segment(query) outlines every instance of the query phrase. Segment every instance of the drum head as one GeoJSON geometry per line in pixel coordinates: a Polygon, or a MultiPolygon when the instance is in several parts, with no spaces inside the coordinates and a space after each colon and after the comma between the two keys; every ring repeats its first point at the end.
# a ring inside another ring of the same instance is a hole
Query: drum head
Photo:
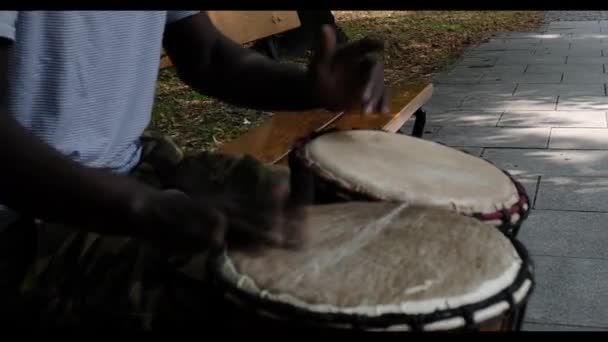
{"type": "Polygon", "coordinates": [[[515,303],[521,303],[531,290],[531,279],[524,276],[527,264],[509,239],[492,226],[471,218],[436,208],[410,207],[406,204],[378,202],[349,202],[307,208],[310,239],[307,246],[299,250],[271,249],[261,256],[253,257],[237,252],[226,252],[217,258],[213,266],[228,292],[243,295],[268,314],[278,316],[304,315],[315,320],[328,320],[332,324],[348,325],[356,320],[358,325],[406,330],[417,324],[423,324],[423,329],[459,328],[472,321],[479,322],[501,315],[515,303]],[[471,317],[463,317],[464,308],[470,311],[471,317]]]}
{"type": "Polygon", "coordinates": [[[308,165],[324,178],[337,183],[347,189],[358,192],[383,200],[394,200],[419,205],[428,205],[441,207],[469,215],[476,214],[487,214],[508,209],[519,201],[519,195],[516,187],[506,174],[488,162],[455,149],[432,142],[403,135],[367,130],[353,130],[327,133],[319,136],[303,146],[302,155],[308,165]]]}

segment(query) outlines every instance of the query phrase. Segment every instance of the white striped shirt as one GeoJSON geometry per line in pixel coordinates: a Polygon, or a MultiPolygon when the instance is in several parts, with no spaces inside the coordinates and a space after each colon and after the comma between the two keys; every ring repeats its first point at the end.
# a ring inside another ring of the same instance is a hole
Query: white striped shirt
{"type": "MultiPolygon", "coordinates": [[[[140,151],[138,139],[149,122],[153,103],[163,35],[166,24],[197,13],[197,11],[44,11],[0,12],[0,36],[14,41],[9,50],[9,114],[16,118],[22,125],[44,141],[74,160],[88,166],[108,168],[118,172],[126,172],[137,163],[140,151]]],[[[2,224],[2,211],[0,207],[0,228],[2,224]]]]}

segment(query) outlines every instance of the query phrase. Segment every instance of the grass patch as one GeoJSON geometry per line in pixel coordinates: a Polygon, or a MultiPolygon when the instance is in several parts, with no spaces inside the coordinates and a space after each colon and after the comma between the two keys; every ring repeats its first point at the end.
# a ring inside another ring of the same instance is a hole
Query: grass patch
{"type": "MultiPolygon", "coordinates": [[[[432,78],[433,74],[447,67],[456,60],[467,46],[480,43],[489,38],[494,32],[525,31],[534,28],[543,20],[542,12],[524,11],[335,11],[334,15],[338,24],[351,39],[358,39],[367,36],[377,37],[385,42],[386,49],[384,55],[386,80],[389,85],[401,81],[428,79],[432,78]]],[[[173,68],[161,70],[158,81],[156,97],[151,124],[151,128],[166,132],[181,146],[188,150],[214,150],[222,143],[237,137],[258,124],[268,115],[264,112],[231,106],[193,91],[180,81],[173,68]]],[[[301,59],[292,62],[305,62],[301,59]]]]}
{"type": "Polygon", "coordinates": [[[155,104],[154,104],[150,128],[162,131],[168,134],[181,146],[186,150],[214,150],[220,144],[236,137],[261,122],[261,120],[269,114],[259,111],[235,107],[221,102],[196,92],[180,81],[173,68],[168,68],[160,71],[157,84],[155,104]]]}

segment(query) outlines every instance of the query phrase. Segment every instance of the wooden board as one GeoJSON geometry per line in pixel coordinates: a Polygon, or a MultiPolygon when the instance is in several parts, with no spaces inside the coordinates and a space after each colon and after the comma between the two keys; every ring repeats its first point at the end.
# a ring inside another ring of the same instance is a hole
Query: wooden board
{"type": "Polygon", "coordinates": [[[362,115],[359,113],[346,113],[330,125],[330,128],[336,128],[341,130],[354,129],[379,129],[393,133],[399,130],[415,112],[429,100],[433,92],[433,85],[429,83],[421,83],[417,84],[405,84],[389,89],[389,94],[391,101],[391,111],[388,115],[380,114],[362,115]]]}
{"type": "Polygon", "coordinates": [[[248,154],[253,156],[259,160],[266,163],[275,163],[288,154],[292,146],[299,138],[307,136],[314,132],[324,128],[338,118],[340,114],[324,111],[312,111],[310,112],[292,112],[278,113],[269,118],[258,127],[251,130],[236,139],[221,146],[218,150],[218,152],[230,154],[248,154]]]}
{"type": "MultiPolygon", "coordinates": [[[[428,101],[432,95],[434,86],[430,83],[420,83],[418,84],[405,84],[391,88],[389,92],[391,100],[391,112],[388,114],[376,114],[364,115],[355,112],[342,114],[338,118],[327,124],[324,128],[329,129],[349,130],[352,129],[376,129],[394,133],[402,127],[412,115],[428,101]]],[[[287,157],[285,156],[276,162],[280,165],[287,165],[287,157]]]]}
{"type": "Polygon", "coordinates": [[[207,11],[208,15],[216,27],[225,35],[238,43],[243,44],[251,42],[277,34],[299,27],[301,23],[296,11],[207,11]]]}
{"type": "Polygon", "coordinates": [[[391,132],[395,132],[421,107],[430,99],[433,91],[433,85],[429,83],[421,83],[417,84],[406,84],[388,89],[391,100],[391,113],[386,115],[382,114],[362,115],[358,113],[334,113],[323,111],[277,113],[258,127],[249,131],[241,136],[219,148],[218,152],[233,154],[249,154],[266,163],[272,163],[285,164],[287,155],[298,138],[304,137],[322,129],[328,129],[335,128],[343,130],[354,129],[380,129],[391,132]]]}
{"type": "MultiPolygon", "coordinates": [[[[206,11],[215,26],[224,34],[231,39],[240,44],[244,44],[268,37],[299,27],[301,24],[298,16],[297,11],[206,11]]],[[[161,54],[160,69],[172,66],[171,60],[162,49],[161,54]]]]}
{"type": "Polygon", "coordinates": [[[161,58],[160,63],[160,69],[163,69],[172,66],[172,63],[170,59],[167,55],[163,55],[161,58]]]}

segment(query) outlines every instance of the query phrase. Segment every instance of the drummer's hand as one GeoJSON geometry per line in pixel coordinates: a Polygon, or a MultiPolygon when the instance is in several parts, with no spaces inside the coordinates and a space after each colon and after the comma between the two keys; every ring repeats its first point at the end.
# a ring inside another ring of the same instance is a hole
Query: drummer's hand
{"type": "Polygon", "coordinates": [[[387,96],[385,92],[383,63],[378,59],[378,55],[383,49],[383,43],[377,40],[366,38],[349,43],[341,47],[336,48],[336,34],[332,26],[326,25],[322,28],[321,44],[309,64],[309,70],[312,80],[315,103],[319,103],[326,108],[334,111],[351,110],[360,110],[364,113],[370,113],[377,112],[388,113],[389,109],[387,96]]]}
{"type": "Polygon", "coordinates": [[[176,190],[166,190],[147,189],[137,194],[136,199],[131,207],[131,223],[140,236],[157,244],[172,248],[177,248],[183,250],[197,251],[212,248],[219,248],[224,245],[226,232],[226,217],[217,207],[214,203],[210,202],[195,201],[184,193],[176,190]]]}
{"type": "Polygon", "coordinates": [[[305,237],[301,229],[303,225],[303,205],[309,202],[308,194],[299,187],[293,193],[290,188],[289,172],[277,172],[251,157],[236,158],[212,153],[201,153],[196,155],[187,157],[181,162],[168,186],[181,190],[203,205],[211,205],[222,213],[226,220],[226,244],[233,248],[252,250],[260,250],[267,246],[294,247],[301,245],[305,237]]]}
{"type": "Polygon", "coordinates": [[[294,203],[291,198],[288,179],[278,179],[262,188],[258,188],[255,195],[244,195],[235,191],[226,194],[221,208],[227,218],[228,226],[226,238],[227,244],[232,248],[255,252],[260,252],[266,247],[296,248],[302,245],[305,239],[303,228],[304,219],[302,207],[294,203]]]}
{"type": "Polygon", "coordinates": [[[299,246],[303,242],[300,227],[297,223],[302,223],[301,210],[289,202],[288,183],[281,182],[252,198],[235,192],[209,196],[196,195],[192,197],[178,190],[153,190],[142,196],[138,204],[133,206],[131,222],[142,237],[159,245],[184,251],[199,251],[211,248],[221,248],[227,244],[234,249],[257,252],[268,246],[290,248],[299,246]]]}

